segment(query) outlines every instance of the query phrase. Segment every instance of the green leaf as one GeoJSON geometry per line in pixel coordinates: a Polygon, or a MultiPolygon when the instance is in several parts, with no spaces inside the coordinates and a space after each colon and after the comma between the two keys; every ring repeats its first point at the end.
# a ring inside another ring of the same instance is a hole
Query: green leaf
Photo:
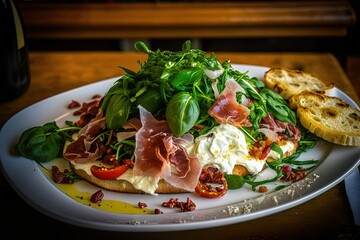
{"type": "Polygon", "coordinates": [[[17,152],[22,156],[39,162],[46,162],[51,160],[57,157],[60,151],[63,141],[63,137],[56,131],[59,129],[55,122],[50,122],[42,126],[38,126],[30,128],[23,132],[18,142],[15,147],[17,152]]]}
{"type": "Polygon", "coordinates": [[[164,80],[169,80],[167,79],[171,78],[175,73],[176,75],[177,69],[171,68],[168,68],[164,69],[160,77],[160,78],[164,80]]]}
{"type": "Polygon", "coordinates": [[[102,102],[101,109],[104,113],[110,101],[111,97],[115,94],[123,94],[124,90],[123,91],[123,87],[120,81],[118,79],[118,81],[114,83],[114,84],[108,91],[105,95],[102,102]]]}
{"type": "Polygon", "coordinates": [[[161,95],[159,90],[157,89],[150,89],[149,91],[137,98],[135,102],[134,101],[134,105],[136,108],[139,104],[140,105],[153,114],[157,111],[163,106],[162,101],[161,95]]]}
{"type": "Polygon", "coordinates": [[[190,130],[195,124],[198,119],[200,114],[200,110],[198,104],[190,94],[186,92],[180,92],[174,95],[173,95],[168,104],[166,110],[166,118],[170,129],[174,135],[174,136],[179,137],[190,130]]]}
{"type": "Polygon", "coordinates": [[[198,67],[193,67],[195,68],[186,69],[179,71],[171,80],[171,84],[176,88],[180,90],[184,90],[186,85],[192,84],[191,85],[191,86],[202,77],[204,71],[203,69],[198,67]]]}
{"type": "Polygon", "coordinates": [[[274,143],[273,142],[270,148],[272,148],[270,149],[276,152],[280,155],[280,158],[284,157],[283,156],[283,152],[281,148],[278,144],[274,143]]]}
{"type": "Polygon", "coordinates": [[[295,126],[297,121],[295,112],[290,109],[287,104],[285,100],[277,93],[267,88],[263,88],[260,93],[263,98],[267,101],[267,105],[268,111],[281,121],[293,123],[295,126]]]}
{"type": "Polygon", "coordinates": [[[188,40],[184,42],[182,46],[182,50],[185,51],[189,51],[191,48],[191,42],[192,41],[188,40]]]}
{"type": "Polygon", "coordinates": [[[118,129],[122,127],[122,126],[127,120],[130,113],[131,106],[131,102],[129,98],[124,95],[120,94],[117,94],[112,96],[106,109],[105,114],[106,123],[108,128],[113,129],[118,129]]]}
{"type": "Polygon", "coordinates": [[[135,102],[137,98],[145,93],[147,89],[147,86],[144,86],[135,93],[135,96],[130,99],[131,102],[135,102]]]}
{"type": "Polygon", "coordinates": [[[224,176],[228,184],[228,189],[238,189],[242,187],[246,182],[246,180],[241,176],[233,174],[225,174],[225,176],[224,176]]]}
{"type": "Polygon", "coordinates": [[[145,43],[141,41],[137,41],[134,45],[135,49],[141,52],[147,53],[151,52],[151,51],[145,43]]]}
{"type": "Polygon", "coordinates": [[[137,74],[135,72],[127,68],[120,66],[118,66],[122,69],[123,69],[126,74],[134,76],[137,74]]]}

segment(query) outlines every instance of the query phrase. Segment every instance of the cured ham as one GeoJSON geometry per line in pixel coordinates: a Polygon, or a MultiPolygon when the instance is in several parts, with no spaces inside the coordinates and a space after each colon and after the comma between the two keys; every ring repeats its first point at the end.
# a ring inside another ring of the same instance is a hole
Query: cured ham
{"type": "MultiPolygon", "coordinates": [[[[208,113],[213,117],[214,117],[217,122],[221,124],[231,124],[237,127],[246,126],[251,126],[249,119],[250,109],[246,106],[237,102],[236,95],[237,92],[244,92],[244,90],[234,79],[230,79],[226,81],[225,89],[221,93],[216,99],[215,103],[209,108],[208,113]]],[[[213,91],[217,94],[217,89],[213,91]]]]}
{"type": "Polygon", "coordinates": [[[92,101],[86,102],[83,103],[80,109],[76,110],[74,113],[75,117],[76,115],[80,115],[79,119],[76,123],[75,121],[75,125],[79,127],[83,127],[90,122],[91,119],[95,118],[99,111],[99,109],[101,105],[101,100],[100,96],[95,96],[95,97],[92,101]]]}
{"type": "Polygon", "coordinates": [[[187,136],[183,138],[177,138],[173,136],[166,121],[156,119],[144,108],[139,105],[140,115],[142,126],[136,135],[135,162],[133,172],[135,176],[147,176],[152,177],[158,180],[162,178],[175,187],[179,187],[190,191],[194,191],[201,171],[201,166],[199,160],[195,157],[189,156],[183,144],[192,139],[187,136]]]}
{"type": "Polygon", "coordinates": [[[263,131],[265,135],[272,139],[276,138],[279,140],[284,140],[299,141],[301,138],[301,133],[299,129],[291,123],[285,122],[283,122],[275,118],[272,114],[268,113],[266,117],[263,118],[259,124],[262,128],[264,128],[268,129],[267,131],[263,131]]]}
{"type": "Polygon", "coordinates": [[[141,122],[139,118],[132,118],[128,120],[127,120],[123,126],[121,127],[127,130],[131,129],[138,130],[140,129],[142,125],[141,126],[141,122]]]}
{"type": "Polygon", "coordinates": [[[84,163],[93,162],[98,159],[102,156],[101,147],[100,143],[96,139],[96,137],[101,130],[105,128],[105,119],[101,111],[95,118],[91,119],[89,123],[82,128],[79,132],[76,140],[72,142],[67,146],[63,155],[65,159],[79,163],[84,163]]]}
{"type": "MultiPolygon", "coordinates": [[[[96,138],[101,131],[106,128],[105,119],[102,112],[99,111],[97,115],[92,119],[78,132],[78,136],[76,140],[71,143],[67,146],[63,155],[65,159],[79,163],[84,163],[93,162],[98,159],[102,157],[101,144],[96,138]]],[[[121,132],[116,133],[117,140],[119,141],[133,137],[136,134],[137,130],[141,128],[141,123],[139,119],[134,118],[127,121],[124,125],[124,129],[133,129],[133,131],[121,132]]],[[[91,103],[95,104],[95,100],[91,103]]]]}
{"type": "Polygon", "coordinates": [[[125,131],[116,133],[117,140],[120,141],[130,138],[136,135],[137,131],[142,127],[141,122],[139,118],[132,118],[125,122],[125,123],[122,127],[125,131]]]}

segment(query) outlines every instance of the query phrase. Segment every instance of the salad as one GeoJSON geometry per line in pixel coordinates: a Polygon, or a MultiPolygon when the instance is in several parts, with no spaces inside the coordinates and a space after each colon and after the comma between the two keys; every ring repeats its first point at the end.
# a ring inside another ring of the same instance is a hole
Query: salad
{"type": "MultiPolygon", "coordinates": [[[[183,42],[182,51],[152,50],[144,43],[140,41],[135,43],[134,48],[148,55],[147,62],[139,62],[139,70],[135,72],[122,66],[125,74],[115,81],[106,94],[83,104],[75,113],[80,115],[78,121],[72,122],[67,121],[65,126],[58,126],[55,121],[27,129],[21,136],[16,146],[17,152],[23,157],[43,163],[62,156],[76,166],[88,166],[88,174],[102,180],[121,179],[128,181],[136,188],[147,193],[155,193],[160,179],[166,179],[174,186],[190,191],[195,191],[202,196],[211,198],[223,196],[229,189],[238,189],[248,183],[254,191],[265,191],[262,185],[282,179],[285,183],[277,188],[281,188],[304,177],[307,171],[316,165],[316,160],[297,160],[302,153],[315,146],[318,138],[301,127],[294,112],[287,106],[287,102],[278,94],[265,86],[261,80],[249,77],[246,72],[240,72],[234,69],[229,61],[219,62],[214,53],[207,53],[199,49],[192,49],[190,40],[183,42]],[[170,143],[158,137],[156,145],[150,154],[166,159],[165,164],[169,164],[169,169],[151,176],[150,169],[139,171],[140,165],[148,155],[142,145],[145,138],[150,139],[159,132],[152,134],[153,129],[144,133],[144,128],[149,126],[149,120],[156,126],[164,126],[161,131],[166,133],[163,138],[171,139],[170,143]],[[198,169],[184,170],[173,161],[175,156],[194,159],[200,164],[198,169]],[[257,181],[257,176],[265,168],[272,169],[275,173],[274,178],[257,181]],[[180,156],[163,150],[169,144],[177,147],[185,154],[180,156]],[[232,171],[237,166],[246,167],[246,173],[239,174],[232,171]],[[185,180],[189,171],[196,180],[193,184],[185,180]],[[169,174],[181,181],[180,183],[170,180],[169,174]],[[213,187],[212,184],[220,184],[222,187],[213,187]]],[[[74,171],[70,171],[66,173],[67,181],[72,182],[80,179],[74,171]]]]}

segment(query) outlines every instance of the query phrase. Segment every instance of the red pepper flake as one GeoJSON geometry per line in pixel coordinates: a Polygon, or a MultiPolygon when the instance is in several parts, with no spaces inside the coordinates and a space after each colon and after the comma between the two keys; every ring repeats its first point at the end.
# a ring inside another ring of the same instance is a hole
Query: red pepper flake
{"type": "Polygon", "coordinates": [[[71,109],[80,107],[81,105],[78,101],[72,100],[72,101],[69,105],[68,103],[68,108],[71,109]]]}

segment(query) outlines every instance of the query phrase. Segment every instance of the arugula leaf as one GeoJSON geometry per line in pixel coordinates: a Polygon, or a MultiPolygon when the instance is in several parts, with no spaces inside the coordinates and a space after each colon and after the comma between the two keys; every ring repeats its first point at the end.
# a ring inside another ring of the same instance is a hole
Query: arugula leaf
{"type": "Polygon", "coordinates": [[[262,97],[266,100],[267,104],[268,111],[275,116],[275,117],[284,122],[289,122],[295,125],[297,121],[295,112],[289,108],[286,101],[277,93],[267,88],[263,88],[260,93],[262,97]]]}
{"type": "Polygon", "coordinates": [[[137,41],[139,42],[136,42],[134,46],[135,48],[136,49],[141,52],[147,53],[151,52],[151,49],[150,51],[148,47],[144,42],[140,41],[137,41]]]}

